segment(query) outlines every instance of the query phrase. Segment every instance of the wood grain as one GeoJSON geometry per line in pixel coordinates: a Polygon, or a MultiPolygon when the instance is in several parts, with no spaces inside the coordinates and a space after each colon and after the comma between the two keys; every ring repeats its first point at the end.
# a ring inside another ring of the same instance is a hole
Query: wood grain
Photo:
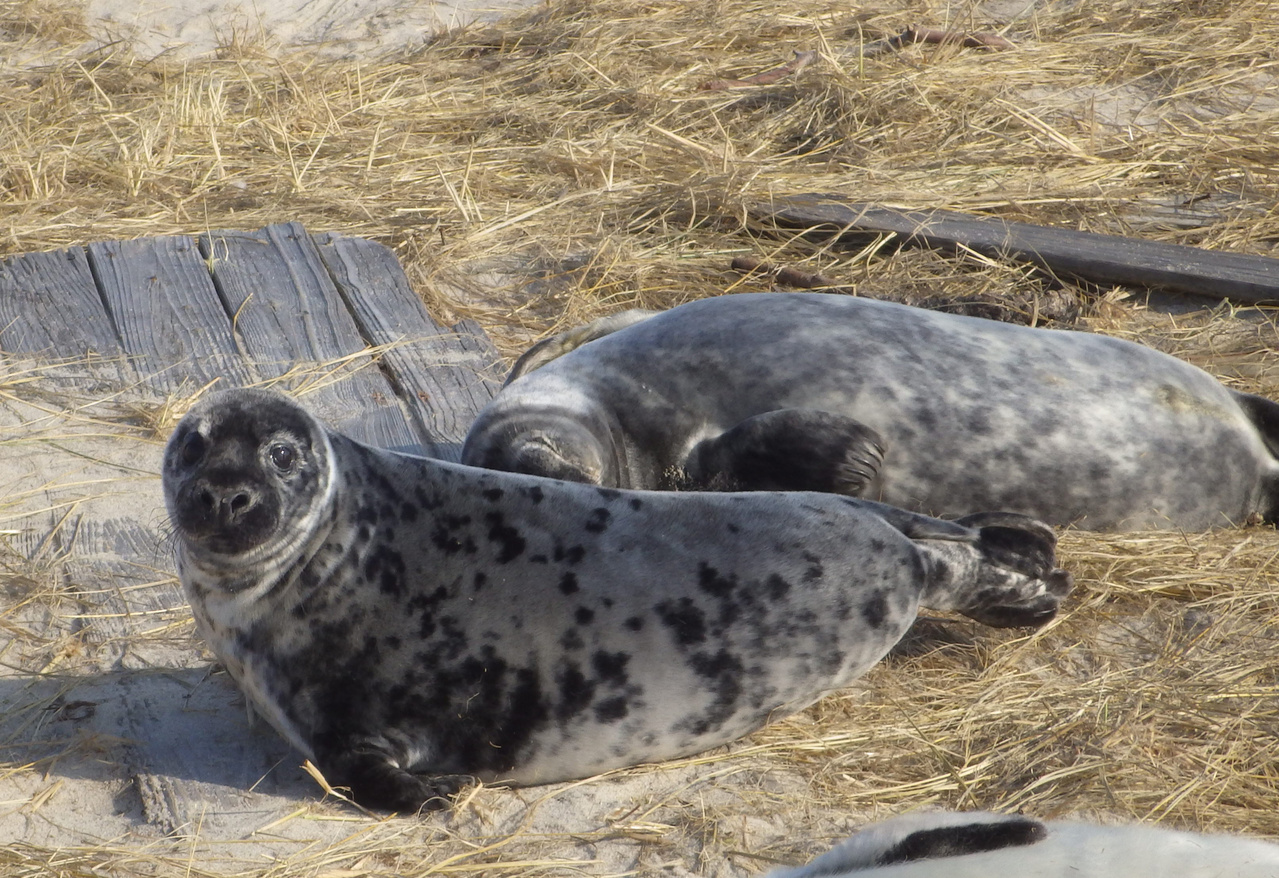
{"type": "Polygon", "coordinates": [[[476,414],[493,396],[500,384],[497,352],[481,329],[473,321],[463,321],[447,330],[433,320],[388,248],[364,239],[321,234],[315,237],[321,256],[368,344],[389,346],[381,356],[382,365],[430,441],[429,455],[455,461],[466,433],[476,414]]]}
{"type": "Polygon", "coordinates": [[[316,246],[300,223],[274,225],[254,232],[224,231],[202,236],[199,243],[244,352],[264,378],[291,376],[283,384],[330,425],[357,440],[380,447],[417,450],[426,439],[411,427],[392,387],[365,350],[366,345],[317,252],[316,246]]]}

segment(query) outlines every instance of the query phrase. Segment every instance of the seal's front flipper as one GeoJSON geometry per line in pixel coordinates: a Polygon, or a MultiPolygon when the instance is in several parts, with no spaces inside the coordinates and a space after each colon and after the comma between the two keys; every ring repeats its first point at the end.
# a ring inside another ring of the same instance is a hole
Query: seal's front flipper
{"type": "Polygon", "coordinates": [[[368,743],[335,755],[325,760],[321,767],[332,782],[349,787],[353,801],[367,808],[410,814],[423,810],[438,810],[449,806],[452,796],[465,785],[476,782],[474,777],[459,775],[431,775],[417,774],[402,768],[396,760],[376,744],[368,743]]]}
{"type": "Polygon", "coordinates": [[[1073,586],[1073,579],[1069,573],[1055,567],[1055,534],[1047,525],[1032,518],[1014,513],[981,513],[963,518],[955,523],[974,530],[976,538],[972,544],[941,539],[916,542],[930,562],[930,580],[920,601],[931,608],[955,610],[992,627],[1038,627],[1050,621],[1073,586]]]}
{"type": "Polygon", "coordinates": [[[812,491],[859,496],[875,478],[884,457],[884,442],[874,430],[846,416],[817,410],[783,409],[750,417],[719,436],[699,443],[689,454],[685,467],[687,486],[697,490],[780,491],[812,491]]]}

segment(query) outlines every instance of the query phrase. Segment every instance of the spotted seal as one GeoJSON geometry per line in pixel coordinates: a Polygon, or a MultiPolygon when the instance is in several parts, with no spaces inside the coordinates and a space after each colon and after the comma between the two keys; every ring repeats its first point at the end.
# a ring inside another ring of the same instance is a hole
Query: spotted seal
{"type": "Polygon", "coordinates": [[[1143,825],[1102,825],[1068,821],[1041,821],[1030,817],[979,812],[923,812],[901,816],[867,827],[804,866],[770,872],[766,878],[1171,878],[1273,878],[1279,874],[1279,845],[1244,836],[1193,833],[1143,825]]]}
{"type": "Polygon", "coordinates": [[[1054,568],[1052,529],[1025,517],[990,513],[951,523],[837,495],[631,492],[490,471],[374,449],[329,430],[296,403],[270,392],[235,389],[202,400],[179,423],[164,452],[163,483],[181,580],[203,637],[260,713],[337,784],[349,785],[357,802],[397,810],[413,809],[451,793],[468,777],[523,785],[586,777],[609,769],[691,754],[733,740],[846,684],[877,662],[900,639],[921,606],[960,612],[995,626],[1039,625],[1051,618],[1071,584],[1069,574],[1054,568]]]}
{"type": "Polygon", "coordinates": [[[1016,511],[1055,524],[1105,531],[1173,527],[1193,530],[1279,516],[1279,404],[1227,389],[1204,371],[1139,344],[1091,333],[1025,327],[842,295],[793,293],[729,295],[700,300],[645,318],[641,311],[616,333],[576,332],[590,343],[552,342],[550,351],[532,349],[512,380],[479,415],[464,443],[463,463],[619,487],[826,490],[874,499],[930,515],[953,516],[988,509],[1016,511]]]}

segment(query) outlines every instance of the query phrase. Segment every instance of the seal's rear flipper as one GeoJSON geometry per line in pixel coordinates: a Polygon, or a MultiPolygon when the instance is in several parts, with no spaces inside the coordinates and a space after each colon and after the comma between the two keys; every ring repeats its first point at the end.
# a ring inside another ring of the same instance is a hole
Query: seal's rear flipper
{"type": "Polygon", "coordinates": [[[782,409],[750,417],[716,438],[705,440],[692,449],[685,464],[686,487],[694,490],[779,491],[812,491],[859,496],[875,478],[884,457],[884,442],[874,430],[848,417],[819,410],[782,409]]]}
{"type": "MultiPolygon", "coordinates": [[[[1256,427],[1262,440],[1272,456],[1279,461],[1279,404],[1264,397],[1235,391],[1230,391],[1244,412],[1256,427]]],[[[1279,476],[1271,475],[1264,478],[1264,499],[1260,510],[1265,521],[1272,524],[1279,523],[1279,476]]]]}
{"type": "Polygon", "coordinates": [[[936,540],[917,541],[931,562],[931,579],[920,602],[936,609],[952,609],[992,627],[1039,627],[1055,616],[1061,602],[1074,586],[1070,573],[1055,567],[1055,534],[1047,525],[1027,516],[1011,513],[980,513],[960,519],[957,523],[976,533],[972,543],[936,540]]]}
{"type": "Polygon", "coordinates": [[[517,379],[590,342],[650,318],[659,312],[651,310],[632,309],[604,317],[540,341],[524,352],[515,363],[503,385],[507,386],[517,379]]]}
{"type": "Polygon", "coordinates": [[[1230,391],[1249,419],[1254,423],[1263,441],[1272,455],[1279,459],[1279,404],[1262,396],[1234,391],[1230,391]]]}

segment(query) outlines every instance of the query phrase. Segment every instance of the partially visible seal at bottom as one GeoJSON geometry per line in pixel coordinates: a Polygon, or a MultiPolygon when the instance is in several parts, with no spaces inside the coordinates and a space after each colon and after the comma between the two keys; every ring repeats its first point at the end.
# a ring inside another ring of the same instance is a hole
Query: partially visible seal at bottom
{"type": "Polygon", "coordinates": [[[905,815],[869,826],[804,866],[769,872],[767,878],[1039,878],[1233,878],[1272,878],[1279,873],[1279,846],[1258,839],[1220,834],[1202,834],[1138,825],[1101,825],[1067,821],[1041,821],[1030,817],[982,812],[922,812],[905,815]]]}

